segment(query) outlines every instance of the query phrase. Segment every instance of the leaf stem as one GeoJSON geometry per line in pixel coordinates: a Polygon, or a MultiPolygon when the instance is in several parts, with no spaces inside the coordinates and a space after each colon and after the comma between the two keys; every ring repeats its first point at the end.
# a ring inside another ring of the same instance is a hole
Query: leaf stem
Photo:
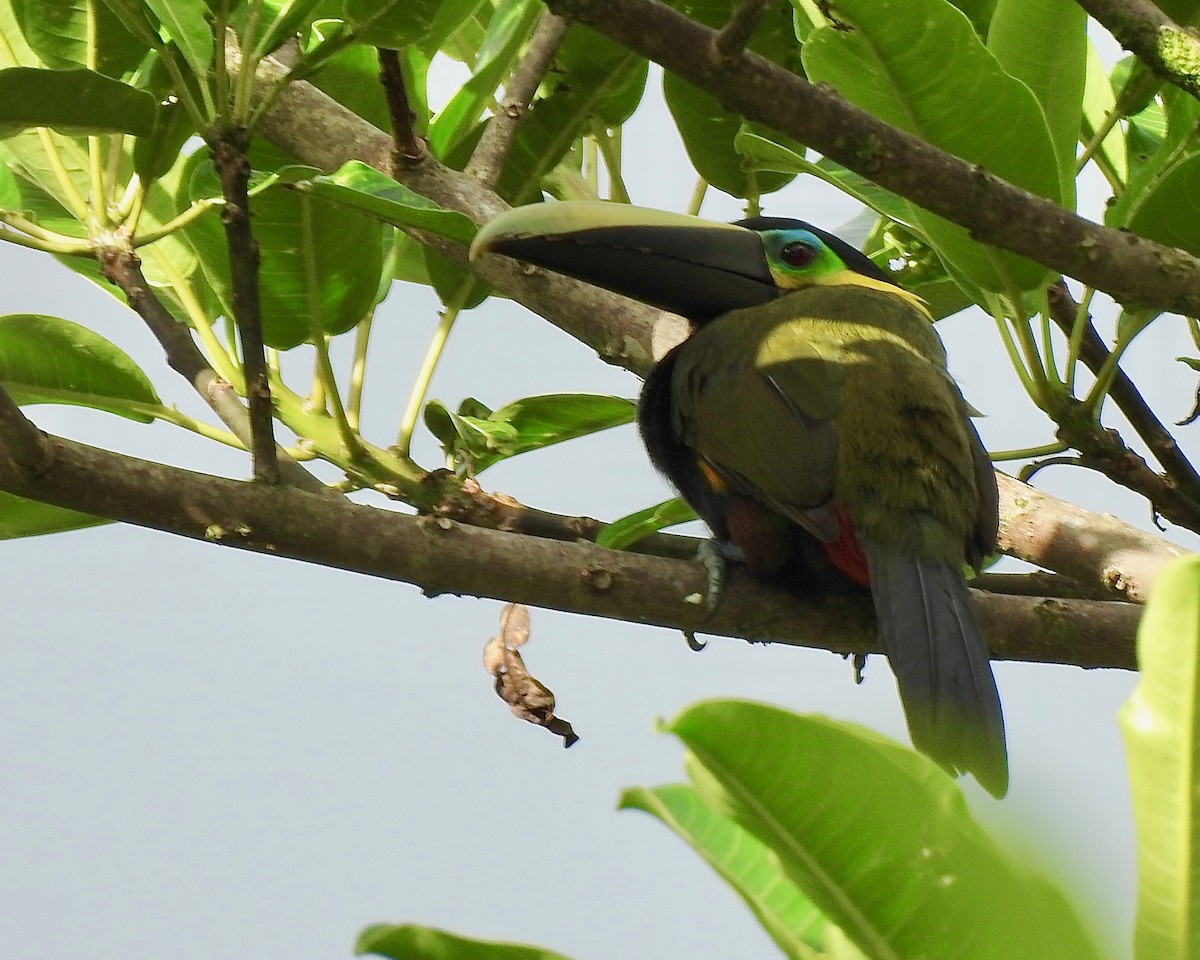
{"type": "Polygon", "coordinates": [[[346,411],[347,419],[352,429],[357,432],[360,428],[360,416],[368,347],[374,315],[373,310],[356,326],[353,350],[352,364],[350,370],[346,411]]]}
{"type": "Polygon", "coordinates": [[[697,216],[701,209],[709,184],[704,178],[700,177],[696,182],[688,204],[687,211],[690,215],[697,216]]]}
{"type": "MultiPolygon", "coordinates": [[[[450,334],[461,308],[462,295],[457,295],[442,311],[416,379],[401,422],[395,447],[398,455],[406,459],[410,457],[412,436],[433,375],[450,334]]],[[[464,284],[464,290],[470,285],[464,284]]]]}

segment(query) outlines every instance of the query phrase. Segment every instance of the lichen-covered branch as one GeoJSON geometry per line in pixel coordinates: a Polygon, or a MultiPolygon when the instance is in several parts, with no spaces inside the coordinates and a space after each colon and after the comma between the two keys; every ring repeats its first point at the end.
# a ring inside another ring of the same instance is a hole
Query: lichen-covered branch
{"type": "Polygon", "coordinates": [[[1157,75],[1178,86],[1194,97],[1200,98],[1200,38],[1174,21],[1148,0],[1076,0],[1086,12],[1109,30],[1122,46],[1131,51],[1157,75]]]}

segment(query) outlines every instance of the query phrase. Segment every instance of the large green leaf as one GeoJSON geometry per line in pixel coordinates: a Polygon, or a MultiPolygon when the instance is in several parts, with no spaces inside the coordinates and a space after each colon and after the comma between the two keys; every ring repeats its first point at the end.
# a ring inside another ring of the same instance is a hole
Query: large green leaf
{"type": "MultiPolygon", "coordinates": [[[[725,109],[715,97],[668,73],[663,77],[663,94],[689,157],[698,174],[716,188],[737,197],[755,197],[782,189],[794,176],[785,172],[743,168],[743,157],[735,145],[735,139],[743,127],[781,142],[792,151],[803,154],[803,145],[757,124],[746,124],[740,116],[725,109]]],[[[799,64],[799,50],[793,27],[792,12],[787,4],[776,4],[769,8],[748,44],[749,49],[790,69],[799,64]]],[[[689,16],[711,27],[721,27],[740,4],[734,0],[683,0],[673,4],[689,16]]]]}
{"type": "MultiPolygon", "coordinates": [[[[827,27],[815,32],[803,48],[803,63],[811,80],[831,83],[851,101],[889,123],[1059,204],[1063,200],[1058,160],[1041,106],[1025,84],[1008,75],[979,39],[965,15],[943,0],[839,0],[836,11],[842,27],[827,27]]],[[[989,290],[1004,290],[1015,284],[1027,290],[1042,285],[1048,277],[1046,269],[1016,256],[977,244],[964,229],[917,207],[913,209],[923,231],[944,259],[973,282],[989,290]]]]}
{"type": "Polygon", "coordinates": [[[89,66],[89,31],[95,36],[97,58],[95,64],[96,71],[111,77],[118,77],[136,67],[146,53],[146,47],[132,36],[108,6],[99,0],[14,0],[13,9],[27,42],[47,66],[57,69],[89,66]]]}
{"type": "Polygon", "coordinates": [[[1194,254],[1200,254],[1200,154],[1193,155],[1173,166],[1148,190],[1129,221],[1128,227],[1139,235],[1170,246],[1178,247],[1194,254]]]}
{"type": "MultiPolygon", "coordinates": [[[[1106,67],[1094,45],[1088,42],[1085,87],[1083,103],[1083,137],[1089,141],[1099,130],[1107,117],[1116,106],[1113,88],[1108,76],[1106,67]]],[[[1128,168],[1125,138],[1118,124],[1109,133],[1102,142],[1098,154],[1118,181],[1123,184],[1128,180],[1128,168]]]]}
{"type": "MultiPolygon", "coordinates": [[[[338,334],[355,326],[374,305],[383,263],[384,227],[376,220],[357,211],[281,184],[253,195],[251,202],[253,232],[261,250],[260,293],[264,342],[279,349],[289,349],[322,334],[338,334]]],[[[194,221],[185,231],[197,253],[204,275],[231,316],[232,295],[226,238],[215,211],[194,221]]],[[[196,161],[190,178],[192,198],[221,196],[211,161],[196,161]]],[[[285,160],[279,153],[263,149],[260,154],[269,167],[285,160]]],[[[320,175],[316,169],[299,172],[292,170],[292,175],[310,178],[320,175]]]]}
{"type": "Polygon", "coordinates": [[[31,127],[49,127],[67,134],[124,133],[147,136],[154,130],[156,102],[150,94],[96,72],[84,69],[50,70],[27,67],[13,67],[0,70],[0,137],[7,137],[31,127]]]}
{"type": "Polygon", "coordinates": [[[432,928],[413,925],[376,925],[365,929],[360,935],[356,947],[356,955],[370,954],[397,960],[569,960],[563,955],[529,945],[478,940],[463,937],[432,928]]]}
{"type": "Polygon", "coordinates": [[[18,404],[50,403],[79,405],[107,411],[141,422],[152,423],[153,417],[127,403],[162,406],[152,385],[138,366],[115,345],[85,327],[57,317],[33,314],[11,314],[0,318],[0,381],[18,404]]]}
{"type": "Polygon", "coordinates": [[[994,9],[987,38],[987,48],[1007,73],[1025,83],[1037,99],[1042,109],[1059,164],[1063,204],[1070,208],[1074,207],[1075,158],[1080,130],[1087,61],[1087,14],[1075,0],[999,0],[994,9]]]}
{"type": "Polygon", "coordinates": [[[186,62],[197,76],[205,76],[212,66],[214,44],[208,7],[204,0],[143,0],[144,4],[154,13],[160,23],[167,38],[175,43],[186,62]]]}
{"type": "Polygon", "coordinates": [[[1152,101],[1146,108],[1130,119],[1128,133],[1130,174],[1125,192],[1105,212],[1105,224],[1118,227],[1124,226],[1140,230],[1132,225],[1138,220],[1143,228],[1155,229],[1156,213],[1141,214],[1141,208],[1151,201],[1173,170],[1189,161],[1186,143],[1194,133],[1200,117],[1200,102],[1176,87],[1167,84],[1162,90],[1159,101],[1152,101]]]}
{"type": "MultiPolygon", "coordinates": [[[[324,62],[318,70],[306,76],[307,80],[357,114],[383,130],[391,130],[391,120],[385,97],[380,90],[379,75],[380,68],[377,51],[373,48],[361,45],[352,45],[340,51],[324,62]]],[[[426,99],[428,57],[417,47],[409,46],[399,52],[400,66],[412,116],[413,129],[419,133],[426,131],[429,121],[429,109],[426,99]]],[[[326,24],[316,25],[315,31],[319,36],[325,32],[326,24]]]]}
{"type": "Polygon", "coordinates": [[[478,229],[472,220],[464,214],[444,208],[399,183],[392,178],[359,161],[349,161],[332,174],[312,176],[312,169],[304,168],[298,173],[295,168],[280,171],[281,180],[295,190],[357,210],[394,226],[410,227],[447,237],[468,246],[478,229]]]}
{"type": "Polygon", "coordinates": [[[793,715],[779,709],[738,701],[710,701],[691,707],[668,725],[689,750],[685,763],[698,795],[713,809],[746,828],[777,855],[785,873],[868,957],[914,960],[1045,960],[1093,960],[1097,954],[1063,895],[1046,880],[1014,864],[970,816],[958,787],[934,762],[871,731],[822,717],[793,715]]]}
{"type": "Polygon", "coordinates": [[[1119,715],[1125,740],[1138,841],[1139,888],[1134,950],[1137,960],[1186,960],[1200,954],[1200,689],[1200,555],[1177,558],[1162,571],[1151,594],[1138,633],[1139,684],[1119,715]]]}
{"type": "Polygon", "coordinates": [[[625,120],[641,99],[647,74],[647,62],[605,37],[580,24],[572,24],[564,39],[556,61],[560,69],[554,72],[554,89],[550,95],[537,101],[520,125],[504,170],[497,184],[497,192],[513,205],[529,202],[540,195],[543,178],[558,164],[588,128],[590,121],[595,118],[608,125],[617,125],[625,120]]]}
{"type": "Polygon", "coordinates": [[[831,946],[836,945],[842,952],[838,955],[849,960],[853,948],[841,942],[844,937],[785,874],[777,857],[748,831],[704,804],[694,791],[686,785],[674,784],[651,789],[635,788],[623,792],[618,807],[625,809],[640,809],[659,819],[693,848],[732,888],[743,900],[786,957],[796,960],[822,960],[831,946]]]}
{"type": "Polygon", "coordinates": [[[398,49],[419,42],[429,32],[444,0],[344,0],[344,17],[351,26],[358,41],[374,46],[398,49]]]}
{"type": "Polygon", "coordinates": [[[106,519],[0,492],[0,539],[13,539],[75,530],[111,522],[106,519]]]}

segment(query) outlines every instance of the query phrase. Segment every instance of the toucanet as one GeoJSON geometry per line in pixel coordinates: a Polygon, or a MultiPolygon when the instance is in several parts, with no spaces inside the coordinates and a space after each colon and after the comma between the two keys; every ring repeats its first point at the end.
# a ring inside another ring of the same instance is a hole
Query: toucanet
{"type": "Polygon", "coordinates": [[[996,479],[960,391],[947,372],[945,351],[922,300],[898,286],[866,256],[838,238],[797,219],[756,217],[728,224],[598,201],[517,207],[488,223],[477,236],[471,253],[492,252],[537,264],[678,314],[691,321],[692,334],[655,364],[642,389],[637,420],[651,460],[752,575],[812,594],[871,591],[881,644],[894,670],[913,743],[952,773],[969,772],[992,794],[1004,795],[1008,777],[1003,718],[986,645],[972,609],[963,567],[978,568],[996,546],[998,516],[996,479]]]}

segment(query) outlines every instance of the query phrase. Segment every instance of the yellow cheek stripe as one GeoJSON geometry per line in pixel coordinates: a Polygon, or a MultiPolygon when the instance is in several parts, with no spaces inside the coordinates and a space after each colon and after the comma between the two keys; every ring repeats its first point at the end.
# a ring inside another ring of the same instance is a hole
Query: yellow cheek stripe
{"type": "Polygon", "coordinates": [[[891,283],[863,275],[851,270],[840,270],[821,276],[806,277],[802,279],[782,274],[772,266],[771,273],[780,289],[791,290],[801,289],[806,286],[834,286],[843,285],[864,287],[887,293],[899,297],[907,302],[933,323],[933,319],[928,309],[927,302],[919,296],[891,283]]]}

